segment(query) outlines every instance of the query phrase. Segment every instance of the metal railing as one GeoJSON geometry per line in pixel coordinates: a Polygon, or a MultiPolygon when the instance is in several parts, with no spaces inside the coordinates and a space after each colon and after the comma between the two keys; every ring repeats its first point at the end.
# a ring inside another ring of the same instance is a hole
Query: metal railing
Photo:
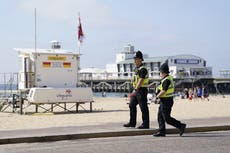
{"type": "Polygon", "coordinates": [[[11,95],[16,92],[17,89],[18,91],[18,73],[13,72],[11,73],[0,73],[0,97],[6,97],[11,95]]]}

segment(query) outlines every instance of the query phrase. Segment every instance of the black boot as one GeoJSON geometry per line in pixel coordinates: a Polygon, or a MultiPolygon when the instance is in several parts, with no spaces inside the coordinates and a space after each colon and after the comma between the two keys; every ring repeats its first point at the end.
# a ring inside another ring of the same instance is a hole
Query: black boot
{"type": "Polygon", "coordinates": [[[158,132],[152,135],[155,137],[165,137],[165,132],[158,132]]]}
{"type": "Polygon", "coordinates": [[[128,123],[126,124],[122,125],[125,127],[135,127],[135,124],[128,123]]]}
{"type": "Polygon", "coordinates": [[[180,132],[180,136],[182,136],[185,131],[186,127],[186,126],[187,125],[182,123],[180,129],[179,128],[180,132]]]}
{"type": "Polygon", "coordinates": [[[139,127],[136,128],[141,129],[149,129],[149,125],[142,125],[144,124],[140,125],[139,127]]]}

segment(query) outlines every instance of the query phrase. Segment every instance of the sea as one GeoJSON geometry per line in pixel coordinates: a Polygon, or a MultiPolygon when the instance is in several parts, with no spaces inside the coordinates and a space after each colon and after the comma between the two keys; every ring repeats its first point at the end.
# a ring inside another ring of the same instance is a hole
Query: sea
{"type": "Polygon", "coordinates": [[[102,92],[93,92],[93,96],[96,97],[112,97],[117,98],[128,97],[126,96],[130,93],[120,92],[104,92],[106,93],[102,92]]]}
{"type": "Polygon", "coordinates": [[[17,90],[17,84],[0,84],[0,90],[17,90]]]}

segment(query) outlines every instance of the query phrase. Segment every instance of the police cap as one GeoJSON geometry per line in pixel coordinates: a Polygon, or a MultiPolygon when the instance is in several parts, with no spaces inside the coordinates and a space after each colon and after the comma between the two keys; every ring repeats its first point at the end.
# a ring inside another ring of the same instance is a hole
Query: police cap
{"type": "Polygon", "coordinates": [[[142,52],[138,50],[135,54],[134,57],[134,58],[138,58],[142,60],[143,61],[144,61],[142,52]]]}
{"type": "Polygon", "coordinates": [[[168,74],[170,73],[169,70],[168,64],[167,63],[163,63],[160,67],[160,72],[168,74]]]}

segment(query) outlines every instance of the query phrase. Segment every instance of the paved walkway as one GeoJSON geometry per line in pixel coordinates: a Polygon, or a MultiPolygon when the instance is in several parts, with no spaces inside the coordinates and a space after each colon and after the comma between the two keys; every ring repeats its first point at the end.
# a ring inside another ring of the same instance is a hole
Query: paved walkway
{"type": "MultiPolygon", "coordinates": [[[[151,129],[143,130],[132,128],[126,128],[122,127],[123,123],[112,123],[89,126],[81,126],[59,127],[52,128],[32,129],[20,130],[0,131],[0,144],[16,143],[33,142],[56,141],[62,140],[79,139],[87,138],[108,137],[121,136],[144,135],[150,135],[156,132],[157,126],[158,126],[156,122],[152,122],[151,125],[153,125],[151,129]]],[[[200,132],[211,131],[226,130],[230,130],[230,117],[222,117],[220,118],[215,118],[195,119],[183,120],[187,125],[186,132],[200,132]]],[[[171,134],[178,133],[178,130],[168,125],[168,129],[167,133],[171,134]]]]}

